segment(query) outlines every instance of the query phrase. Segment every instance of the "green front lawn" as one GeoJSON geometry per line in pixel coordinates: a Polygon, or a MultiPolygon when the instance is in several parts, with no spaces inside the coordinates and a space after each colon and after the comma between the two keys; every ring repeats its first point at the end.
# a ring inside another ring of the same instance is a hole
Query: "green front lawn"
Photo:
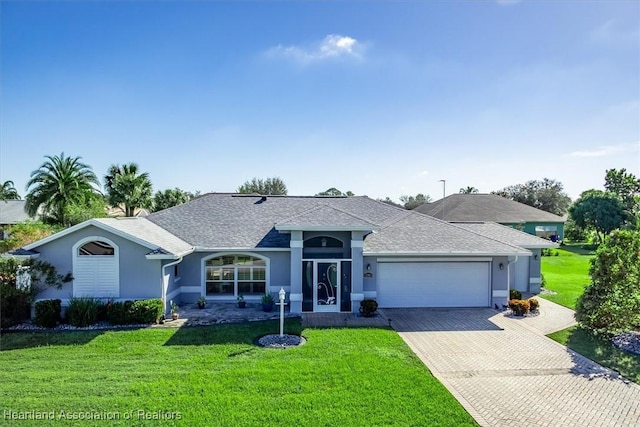
{"type": "Polygon", "coordinates": [[[574,309],[578,297],[583,293],[584,289],[590,282],[589,270],[590,266],[590,260],[594,257],[593,252],[582,249],[580,245],[566,245],[560,248],[551,251],[560,254],[557,256],[548,256],[542,257],[541,267],[546,283],[545,288],[558,294],[540,294],[541,297],[569,308],[574,309]]]}
{"type": "Polygon", "coordinates": [[[558,342],[570,348],[580,354],[602,365],[610,368],[618,372],[625,377],[639,384],[640,384],[640,356],[623,351],[614,346],[606,337],[594,334],[590,331],[577,327],[573,327],[548,335],[548,336],[558,342]]]}
{"type": "Polygon", "coordinates": [[[57,422],[13,421],[15,425],[103,425],[97,422],[59,420],[61,413],[77,417],[98,416],[111,418],[105,425],[158,425],[152,418],[164,419],[159,425],[232,425],[358,425],[476,425],[472,418],[428,370],[394,331],[383,329],[301,329],[298,320],[287,322],[287,329],[292,333],[300,333],[309,340],[304,346],[283,350],[258,348],[251,343],[259,336],[277,331],[277,322],[266,322],[193,328],[53,333],[4,334],[0,342],[0,412],[19,414],[54,413],[57,422]]]}

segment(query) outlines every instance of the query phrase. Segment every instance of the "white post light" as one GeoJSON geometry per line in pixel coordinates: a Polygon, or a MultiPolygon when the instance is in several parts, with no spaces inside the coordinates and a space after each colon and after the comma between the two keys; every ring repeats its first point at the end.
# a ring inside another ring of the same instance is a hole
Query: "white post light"
{"type": "Polygon", "coordinates": [[[286,293],[285,291],[282,287],[279,292],[279,296],[280,316],[280,337],[282,338],[284,334],[284,313],[285,299],[286,293]]]}

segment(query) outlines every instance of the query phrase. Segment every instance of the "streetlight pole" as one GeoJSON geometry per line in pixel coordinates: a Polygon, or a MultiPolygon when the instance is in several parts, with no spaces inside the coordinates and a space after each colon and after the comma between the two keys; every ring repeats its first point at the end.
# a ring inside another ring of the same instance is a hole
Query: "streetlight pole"
{"type": "Polygon", "coordinates": [[[442,212],[442,218],[444,221],[446,216],[445,213],[445,206],[446,200],[445,202],[446,192],[446,180],[443,179],[438,181],[443,183],[443,193],[442,212]]]}

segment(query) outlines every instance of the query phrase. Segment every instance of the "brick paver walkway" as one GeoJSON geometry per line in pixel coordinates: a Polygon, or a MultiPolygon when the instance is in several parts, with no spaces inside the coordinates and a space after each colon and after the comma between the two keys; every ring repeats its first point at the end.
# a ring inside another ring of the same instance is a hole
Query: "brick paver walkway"
{"type": "Polygon", "coordinates": [[[514,318],[490,309],[384,309],[383,313],[402,337],[432,372],[463,405],[482,426],[636,426],[640,425],[640,386],[625,379],[544,336],[544,331],[555,329],[550,319],[558,317],[563,322],[572,322],[565,315],[551,313],[555,305],[541,305],[541,315],[537,322],[514,318]]]}

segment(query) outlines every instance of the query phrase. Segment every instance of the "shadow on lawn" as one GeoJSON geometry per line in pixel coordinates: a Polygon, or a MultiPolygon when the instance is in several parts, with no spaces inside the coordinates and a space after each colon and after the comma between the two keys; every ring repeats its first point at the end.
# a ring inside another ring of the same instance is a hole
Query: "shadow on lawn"
{"type": "MultiPolygon", "coordinates": [[[[191,346],[225,344],[253,344],[256,339],[267,334],[275,334],[279,332],[279,321],[262,321],[260,322],[251,322],[227,324],[220,324],[208,326],[183,327],[178,329],[164,344],[166,346],[191,346]]],[[[285,319],[285,333],[300,335],[302,329],[300,319],[285,319]]]]}
{"type": "Polygon", "coordinates": [[[566,345],[579,354],[571,353],[575,364],[571,371],[573,373],[590,379],[599,378],[604,378],[612,380],[621,380],[620,375],[640,384],[640,357],[619,349],[613,345],[607,336],[595,334],[587,330],[576,327],[571,331],[566,345]],[[594,366],[589,360],[593,361],[610,368],[603,368],[598,366],[594,366]],[[586,361],[582,356],[587,357],[586,361]]]}
{"type": "Polygon", "coordinates": [[[92,331],[82,331],[28,332],[2,333],[0,340],[0,351],[6,351],[20,349],[55,346],[82,345],[90,342],[107,331],[105,330],[94,330],[92,331]]]}

